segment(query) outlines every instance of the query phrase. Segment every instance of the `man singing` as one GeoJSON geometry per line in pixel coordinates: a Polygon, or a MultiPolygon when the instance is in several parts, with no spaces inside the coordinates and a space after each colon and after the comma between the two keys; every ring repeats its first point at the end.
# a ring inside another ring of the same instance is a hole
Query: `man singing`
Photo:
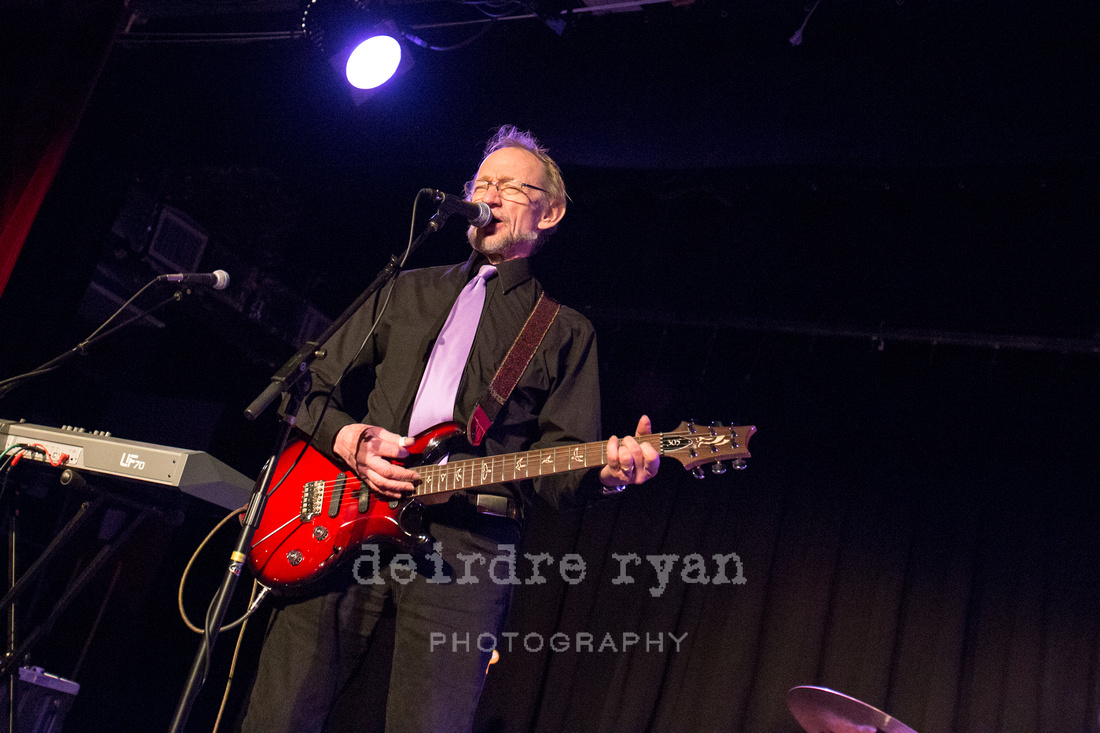
{"type": "MultiPolygon", "coordinates": [[[[476,176],[465,186],[468,200],[486,203],[494,216],[490,224],[467,231],[473,252],[464,264],[404,272],[376,294],[324,346],[328,356],[315,364],[311,389],[296,423],[334,463],[357,474],[375,495],[389,499],[409,494],[418,473],[391,461],[408,456],[409,437],[450,419],[466,426],[544,290],[531,273],[528,257],[544,244],[565,215],[567,198],[559,167],[530,134],[504,125],[489,142],[476,176]]],[[[436,557],[420,557],[414,577],[395,578],[388,567],[365,583],[348,569],[335,570],[310,597],[281,600],[264,646],[243,729],[262,733],[321,731],[335,699],[361,665],[377,621],[389,603],[396,607],[396,635],[386,714],[386,730],[418,732],[470,731],[491,652],[477,645],[439,645],[437,639],[499,637],[505,619],[512,586],[490,578],[487,564],[463,562],[459,555],[497,556],[499,545],[518,545],[524,512],[536,493],[555,507],[578,506],[655,476],[660,462],[656,449],[631,437],[609,438],[605,466],[460,491],[422,511],[436,557]]],[[[595,336],[591,322],[573,309],[561,307],[480,444],[451,454],[451,460],[597,441],[601,425],[595,336]]],[[[638,422],[638,435],[652,431],[645,415],[638,422]]]]}

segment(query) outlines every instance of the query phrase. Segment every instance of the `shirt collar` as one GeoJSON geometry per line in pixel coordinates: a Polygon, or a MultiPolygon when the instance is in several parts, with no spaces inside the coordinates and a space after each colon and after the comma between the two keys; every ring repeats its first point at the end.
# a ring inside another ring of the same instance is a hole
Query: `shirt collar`
{"type": "MultiPolygon", "coordinates": [[[[528,257],[524,257],[503,262],[497,266],[497,277],[504,292],[508,292],[529,280],[533,277],[528,257]]],[[[488,262],[486,258],[480,252],[473,251],[464,268],[467,281],[475,275],[480,267],[488,262]]]]}

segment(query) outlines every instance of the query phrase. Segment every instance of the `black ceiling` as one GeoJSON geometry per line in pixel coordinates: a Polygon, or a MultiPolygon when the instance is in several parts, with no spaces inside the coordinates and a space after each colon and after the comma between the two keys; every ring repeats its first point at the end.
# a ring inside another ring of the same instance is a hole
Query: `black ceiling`
{"type": "MultiPolygon", "coordinates": [[[[173,120],[228,136],[222,143],[268,156],[274,151],[324,162],[373,162],[378,159],[468,162],[472,144],[491,126],[509,120],[538,129],[565,164],[633,168],[682,168],[803,164],[880,165],[1004,164],[1096,160],[1098,28],[1095,3],[935,3],[888,0],[761,3],[701,0],[688,4],[653,3],[633,12],[573,13],[560,37],[537,19],[499,21],[474,43],[446,53],[413,48],[415,68],[367,106],[353,110],[324,61],[304,40],[236,45],[166,43],[173,28],[297,30],[299,13],[253,3],[272,12],[239,16],[186,14],[202,4],[182,4],[177,14],[131,24],[112,66],[173,120]],[[805,21],[799,46],[789,42],[805,21]]],[[[485,16],[457,3],[424,2],[387,5],[425,42],[439,46],[453,45],[480,32],[483,26],[431,27],[440,21],[485,16]]],[[[138,4],[135,18],[148,17],[138,4]]]]}

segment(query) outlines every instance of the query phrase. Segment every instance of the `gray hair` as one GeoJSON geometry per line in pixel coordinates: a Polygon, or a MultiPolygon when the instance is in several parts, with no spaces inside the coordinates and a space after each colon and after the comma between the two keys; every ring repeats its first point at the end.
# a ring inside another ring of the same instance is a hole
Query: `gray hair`
{"type": "Polygon", "coordinates": [[[511,125],[502,125],[489,140],[486,145],[483,160],[493,153],[505,148],[514,147],[523,149],[534,155],[543,164],[546,188],[552,205],[565,206],[568,198],[560,168],[548,154],[547,150],[529,131],[522,131],[511,125]]]}

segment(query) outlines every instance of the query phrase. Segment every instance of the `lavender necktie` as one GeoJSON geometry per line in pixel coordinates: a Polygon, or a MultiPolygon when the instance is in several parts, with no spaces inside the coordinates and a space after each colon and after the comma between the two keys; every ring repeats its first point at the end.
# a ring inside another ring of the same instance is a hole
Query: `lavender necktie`
{"type": "Polygon", "coordinates": [[[409,435],[415,435],[441,422],[452,420],[458,387],[480,319],[485,299],[486,281],[496,274],[495,266],[483,265],[477,274],[463,289],[456,300],[438,337],[429,359],[414,403],[409,426],[409,435]]]}

